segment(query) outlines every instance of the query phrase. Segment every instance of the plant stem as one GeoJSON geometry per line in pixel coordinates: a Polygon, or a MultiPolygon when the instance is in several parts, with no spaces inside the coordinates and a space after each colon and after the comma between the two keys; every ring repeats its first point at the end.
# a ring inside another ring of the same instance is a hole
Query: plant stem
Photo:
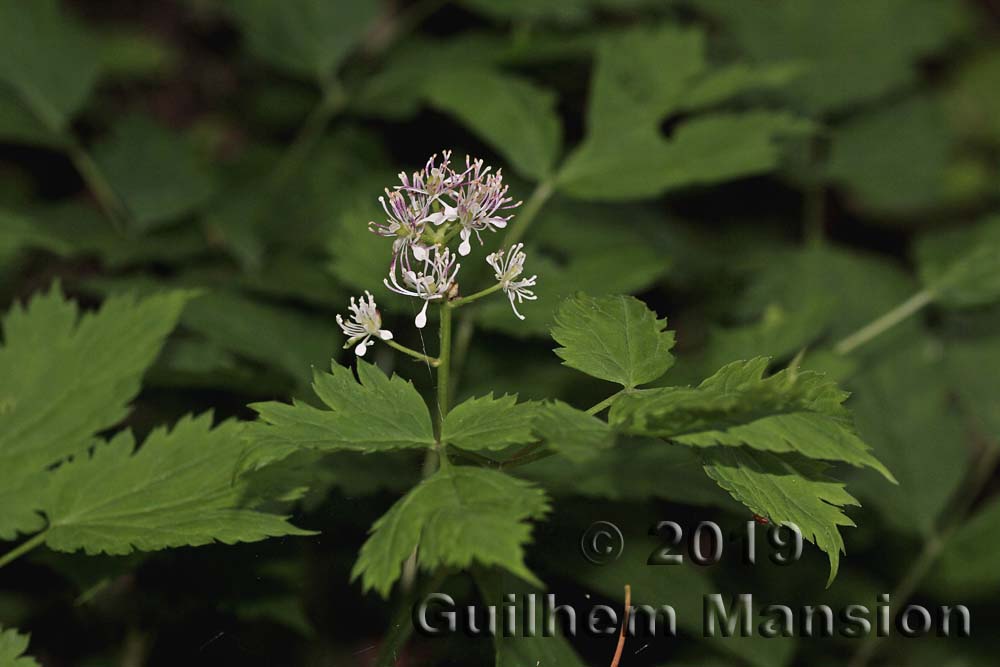
{"type": "Polygon", "coordinates": [[[932,289],[925,289],[918,292],[902,303],[852,334],[843,339],[834,346],[834,351],[838,354],[845,355],[850,353],[913,315],[934,301],[937,295],[932,289]]]}
{"type": "Polygon", "coordinates": [[[431,357],[422,353],[402,345],[391,339],[383,341],[389,346],[398,351],[428,364],[433,367],[437,367],[440,363],[439,359],[431,357]]]}
{"type": "Polygon", "coordinates": [[[0,569],[25,554],[44,543],[47,531],[39,533],[0,557],[0,569]]]}
{"type": "Polygon", "coordinates": [[[521,239],[543,206],[554,193],[554,176],[539,183],[510,227],[504,240],[505,247],[509,247],[521,239]]]}
{"type": "Polygon", "coordinates": [[[452,330],[452,307],[450,303],[446,303],[440,310],[440,337],[439,364],[437,368],[437,398],[438,410],[437,433],[439,444],[439,453],[442,464],[446,461],[446,455],[441,442],[441,438],[444,420],[449,410],[449,390],[452,330]]]}
{"type": "Polygon", "coordinates": [[[615,399],[628,391],[626,389],[622,389],[592,407],[585,412],[590,415],[594,415],[611,406],[615,399]]]}
{"type": "Polygon", "coordinates": [[[496,292],[502,289],[502,284],[498,282],[497,283],[487,288],[468,296],[457,298],[451,301],[446,305],[445,309],[454,309],[466,305],[496,292]]]}
{"type": "MultiPolygon", "coordinates": [[[[960,486],[950,508],[941,515],[948,518],[944,525],[931,532],[926,539],[920,554],[892,593],[890,599],[895,603],[900,599],[904,604],[916,592],[933,565],[957,530],[961,527],[975,501],[992,478],[1000,461],[1000,447],[993,443],[987,443],[972,466],[968,482],[960,486]]],[[[882,645],[874,635],[869,635],[858,648],[847,667],[866,667],[875,656],[882,645]]]]}

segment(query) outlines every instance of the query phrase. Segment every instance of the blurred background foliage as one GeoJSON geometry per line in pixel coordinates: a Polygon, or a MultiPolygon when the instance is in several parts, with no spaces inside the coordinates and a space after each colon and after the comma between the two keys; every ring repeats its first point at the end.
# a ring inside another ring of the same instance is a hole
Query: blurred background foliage
{"type": "MultiPolygon", "coordinates": [[[[555,304],[573,291],[638,293],[678,330],[678,364],[667,377],[672,384],[696,381],[729,361],[767,353],[779,366],[806,349],[805,365],[832,373],[848,386],[861,432],[901,483],[891,489],[869,472],[844,471],[865,506],[856,511],[839,580],[825,591],[824,560],[814,549],[795,568],[745,567],[732,558],[713,568],[591,567],[575,553],[580,530],[596,518],[617,518],[629,536],[643,536],[653,519],[714,520],[737,528],[750,516],[699,474],[689,453],[625,442],[580,467],[549,461],[523,469],[557,496],[553,519],[538,527],[529,563],[560,595],[617,598],[628,580],[641,601],[676,604],[686,638],[629,647],[624,665],[735,665],[846,664],[860,643],[841,639],[701,640],[701,594],[750,592],[781,603],[874,603],[876,593],[894,591],[894,603],[967,604],[973,609],[973,640],[882,641],[873,665],[995,665],[996,636],[987,630],[999,613],[1000,505],[992,498],[1000,413],[1000,5],[990,0],[558,0],[281,0],[172,0],[168,2],[0,0],[0,296],[6,306],[57,281],[91,306],[113,291],[200,287],[146,383],[128,424],[141,432],[194,410],[249,417],[247,402],[305,396],[312,369],[344,354],[333,317],[359,290],[373,290],[393,331],[408,332],[414,306],[382,289],[388,246],[366,230],[382,188],[444,148],[475,155],[503,168],[527,222],[514,231],[529,244],[539,295],[520,324],[502,303],[483,305],[459,323],[462,395],[519,390],[523,398],[557,396],[581,405],[604,398],[605,389],[560,367],[547,334],[555,304]],[[850,354],[837,354],[837,341],[921,293],[920,312],[850,354]]],[[[362,596],[346,577],[368,527],[420,474],[419,459],[302,455],[259,483],[311,488],[305,499],[288,507],[320,537],[241,546],[189,549],[121,559],[38,554],[0,572],[0,623],[32,632],[31,652],[45,665],[167,664],[373,665],[404,605],[362,596]]],[[[491,642],[459,637],[408,643],[398,664],[489,664],[491,642]]],[[[579,642],[580,659],[565,646],[507,645],[500,664],[605,664],[614,649],[612,640],[579,642]]],[[[425,369],[379,348],[379,363],[430,387],[425,369]]],[[[474,251],[465,278],[485,268],[474,251]]],[[[633,557],[653,550],[630,542],[633,557]]]]}

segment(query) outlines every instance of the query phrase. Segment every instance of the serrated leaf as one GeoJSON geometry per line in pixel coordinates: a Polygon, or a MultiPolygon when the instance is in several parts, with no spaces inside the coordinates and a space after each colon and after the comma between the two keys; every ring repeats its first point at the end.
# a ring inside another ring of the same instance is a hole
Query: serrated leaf
{"type": "Polygon", "coordinates": [[[581,293],[563,302],[556,313],[552,336],[562,347],[555,349],[556,354],[564,360],[564,364],[592,376],[632,388],[655,380],[664,374],[673,364],[673,357],[670,353],[675,341],[673,332],[666,330],[666,319],[658,319],[655,313],[639,300],[629,296],[611,296],[594,298],[581,293]]]}
{"type": "Polygon", "coordinates": [[[257,466],[284,458],[298,450],[313,449],[324,451],[348,450],[367,452],[411,448],[426,448],[436,443],[428,407],[412,384],[395,375],[388,377],[374,365],[358,360],[357,365],[358,381],[352,369],[331,363],[331,373],[314,373],[313,390],[328,409],[319,409],[298,401],[291,405],[279,402],[257,403],[249,406],[260,414],[260,420],[247,428],[247,436],[254,445],[252,464],[257,466]]]}
{"type": "Polygon", "coordinates": [[[370,537],[364,544],[352,572],[352,579],[361,578],[364,590],[374,590],[386,598],[401,573],[403,563],[416,548],[418,566],[429,572],[445,567],[466,568],[473,564],[502,567],[528,582],[541,585],[524,564],[524,545],[530,540],[531,526],[528,520],[542,518],[550,507],[543,491],[526,482],[497,471],[478,468],[448,466],[421,482],[373,524],[370,537]]]}
{"type": "Polygon", "coordinates": [[[245,484],[238,477],[248,446],[242,437],[243,423],[228,421],[212,429],[212,415],[208,414],[181,419],[171,431],[161,427],[151,433],[137,452],[132,434],[124,432],[105,444],[97,445],[90,456],[82,455],[56,469],[51,475],[48,497],[43,508],[49,521],[44,543],[54,550],[118,555],[183,546],[199,546],[215,542],[232,543],[257,541],[276,536],[315,534],[290,525],[286,518],[242,507],[245,484]]]}
{"type": "Polygon", "coordinates": [[[598,457],[602,451],[611,447],[614,443],[614,435],[606,422],[560,401],[552,401],[538,406],[534,418],[533,429],[537,436],[549,446],[567,459],[576,463],[589,462],[598,457]]]}
{"type": "Polygon", "coordinates": [[[49,132],[59,132],[83,105],[97,79],[100,60],[95,41],[55,0],[41,0],[25,3],[14,0],[0,0],[0,80],[10,85],[24,104],[49,132]]]}
{"type": "MultiPolygon", "coordinates": [[[[0,351],[0,470],[11,471],[4,481],[8,489],[22,488],[28,478],[65,458],[83,451],[97,433],[115,425],[129,413],[127,405],[138,392],[143,373],[156,357],[192,293],[179,291],[162,293],[140,300],[131,295],[107,299],[99,311],[81,315],[75,303],[65,299],[57,286],[45,294],[37,295],[25,306],[15,305],[3,319],[4,344],[0,351]]],[[[0,535],[10,535],[12,531],[29,530],[37,525],[37,515],[28,508],[29,494],[8,506],[0,520],[0,535]]]]}
{"type": "Polygon", "coordinates": [[[0,667],[39,667],[38,663],[32,658],[25,655],[30,641],[30,635],[20,634],[16,629],[0,627],[0,667]]]}
{"type": "Polygon", "coordinates": [[[469,399],[453,408],[446,416],[442,428],[442,441],[467,450],[502,449],[511,445],[531,443],[536,440],[532,428],[532,419],[535,414],[536,405],[531,403],[518,404],[516,396],[505,395],[495,399],[492,393],[482,397],[469,399]]]}
{"type": "Polygon", "coordinates": [[[268,0],[227,0],[227,5],[242,29],[250,50],[260,59],[291,74],[312,78],[325,83],[340,63],[360,41],[377,14],[379,3],[374,1],[330,0],[290,0],[279,2],[268,0]]]}
{"type": "Polygon", "coordinates": [[[169,222],[189,213],[206,203],[215,191],[214,175],[183,136],[176,135],[142,116],[129,116],[117,123],[112,129],[111,135],[94,148],[94,157],[106,174],[111,184],[140,229],[147,229],[169,222]]]}
{"type": "Polygon", "coordinates": [[[767,5],[739,0],[696,0],[695,4],[716,16],[742,49],[757,63],[800,62],[807,66],[805,74],[788,88],[788,96],[811,112],[839,111],[851,105],[873,100],[892,90],[903,88],[916,78],[919,61],[943,46],[964,27],[964,17],[962,3],[937,0],[884,0],[878,3],[834,3],[823,0],[780,0],[767,5]],[[894,27],[903,23],[907,25],[906,35],[900,35],[894,27]]]}
{"type": "Polygon", "coordinates": [[[954,307],[969,307],[985,305],[1000,300],[1000,216],[992,216],[971,227],[931,233],[920,239],[916,249],[919,272],[924,285],[935,293],[937,303],[954,307]]]}
{"type": "Polygon", "coordinates": [[[683,110],[715,104],[758,85],[766,88],[774,77],[712,73],[704,54],[704,35],[698,30],[665,25],[650,29],[638,29],[605,38],[599,47],[591,91],[585,139],[567,159],[556,180],[560,190],[575,197],[591,200],[618,200],[655,196],[669,189],[724,180],[768,170],[778,163],[779,151],[774,139],[785,134],[795,135],[812,131],[809,123],[788,114],[760,111],[708,114],[680,124],[668,138],[661,133],[660,124],[666,118],[683,110]]]}
{"type": "Polygon", "coordinates": [[[823,475],[824,464],[788,454],[783,455],[734,447],[719,447],[706,450],[704,456],[705,472],[736,499],[752,511],[778,525],[794,524],[800,529],[804,538],[812,542],[828,555],[830,562],[829,586],[835,578],[839,567],[840,554],[845,551],[843,540],[838,530],[839,526],[855,526],[854,522],[842,512],[845,506],[860,506],[857,500],[846,491],[845,485],[823,475]]]}
{"type": "Polygon", "coordinates": [[[445,67],[433,74],[426,83],[425,94],[433,106],[452,115],[484,139],[522,176],[536,180],[543,180],[551,173],[560,149],[561,141],[561,123],[555,111],[555,94],[527,80],[487,68],[445,67]]]}
{"type": "Polygon", "coordinates": [[[797,452],[810,458],[844,461],[856,466],[868,466],[878,471],[890,481],[895,481],[891,474],[870,452],[869,448],[857,435],[849,414],[842,404],[848,395],[819,373],[788,369],[764,378],[769,361],[766,357],[744,362],[731,362],[696,388],[670,387],[646,390],[623,395],[614,402],[609,418],[614,427],[633,434],[665,438],[684,445],[707,448],[722,445],[732,447],[747,446],[754,449],[775,452],[797,452]]]}

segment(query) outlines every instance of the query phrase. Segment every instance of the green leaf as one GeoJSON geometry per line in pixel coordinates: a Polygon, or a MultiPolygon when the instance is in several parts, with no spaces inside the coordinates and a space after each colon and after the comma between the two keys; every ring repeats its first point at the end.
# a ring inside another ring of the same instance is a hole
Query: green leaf
{"type": "MultiPolygon", "coordinates": [[[[953,386],[947,373],[951,347],[946,345],[943,359],[941,341],[921,337],[886,351],[850,380],[853,393],[850,405],[856,418],[859,431],[872,446],[875,454],[890,467],[899,481],[899,486],[888,487],[873,475],[861,475],[851,487],[867,504],[877,508],[887,524],[902,532],[928,537],[933,535],[942,512],[965,478],[968,459],[966,428],[961,415],[954,408],[953,386]]],[[[956,385],[964,387],[977,376],[989,377],[989,355],[982,355],[971,369],[965,369],[956,385]]]]}
{"type": "Polygon", "coordinates": [[[931,99],[915,98],[854,117],[833,130],[828,175],[836,183],[846,188],[854,204],[863,210],[881,214],[904,214],[918,212],[922,209],[947,203],[948,191],[947,172],[956,145],[939,106],[931,99]]]}
{"type": "Polygon", "coordinates": [[[32,658],[25,655],[31,636],[18,633],[15,629],[5,629],[0,625],[0,666],[5,667],[39,667],[38,663],[32,658]]]}
{"type": "Polygon", "coordinates": [[[838,527],[856,525],[842,511],[845,506],[859,506],[858,501],[847,492],[844,485],[823,475],[824,464],[788,454],[783,455],[734,447],[718,447],[705,450],[705,472],[736,499],[756,514],[767,518],[776,525],[793,524],[799,528],[804,538],[812,542],[828,555],[830,562],[828,585],[835,579],[839,566],[840,554],[846,550],[838,527]]]}
{"type": "Polygon", "coordinates": [[[993,216],[971,227],[943,231],[929,234],[920,239],[916,249],[916,256],[921,280],[927,288],[934,291],[938,304],[954,307],[969,307],[985,305],[1000,300],[1000,216],[993,216]]]}
{"type": "Polygon", "coordinates": [[[38,119],[19,97],[16,92],[6,84],[0,81],[0,140],[7,142],[58,148],[61,144],[62,140],[58,134],[46,128],[42,121],[38,119]]]}
{"type": "Polygon", "coordinates": [[[0,0],[0,81],[6,82],[16,93],[22,102],[49,132],[60,132],[85,102],[98,78],[99,56],[94,39],[54,0],[41,0],[25,3],[14,0],[0,0]]]}
{"type": "Polygon", "coordinates": [[[442,429],[442,441],[447,442],[466,450],[497,450],[512,445],[529,443],[536,440],[532,428],[532,418],[535,413],[536,405],[531,403],[517,403],[517,397],[505,395],[495,400],[491,393],[485,396],[470,399],[453,408],[445,418],[442,429]]]}
{"type": "Polygon", "coordinates": [[[212,415],[208,414],[181,419],[171,431],[161,427],[152,431],[138,451],[130,432],[124,432],[105,444],[97,445],[90,456],[82,455],[56,469],[51,475],[50,488],[44,510],[50,520],[44,543],[54,550],[119,555],[182,546],[259,541],[273,536],[315,534],[295,528],[283,517],[254,511],[241,506],[245,484],[237,477],[248,447],[242,436],[243,424],[229,420],[212,429],[212,415]]]}
{"type": "Polygon", "coordinates": [[[84,449],[95,434],[120,422],[128,413],[127,404],[138,392],[142,375],[156,357],[192,293],[181,291],[165,292],[139,300],[130,295],[111,297],[98,311],[81,315],[75,303],[65,299],[57,286],[45,294],[37,295],[25,306],[15,305],[3,319],[4,341],[0,357],[0,469],[30,472],[42,469],[84,449]]]}
{"type": "MultiPolygon", "coordinates": [[[[560,457],[549,457],[517,469],[516,474],[541,485],[554,496],[583,497],[623,502],[640,502],[655,498],[680,504],[721,508],[728,511],[739,510],[739,506],[711,480],[702,473],[700,451],[681,446],[666,446],[656,439],[620,436],[614,447],[609,449],[602,448],[593,456],[575,460],[573,465],[569,465],[560,457]]],[[[562,455],[572,459],[578,452],[567,453],[562,450],[562,455]]]]}
{"type": "Polygon", "coordinates": [[[301,449],[314,449],[326,451],[347,450],[367,452],[411,448],[427,448],[435,444],[430,414],[423,400],[411,383],[395,375],[389,378],[374,365],[358,360],[356,381],[352,369],[331,363],[331,373],[314,373],[313,390],[328,409],[321,409],[299,402],[290,405],[278,402],[258,403],[249,406],[260,414],[261,420],[248,428],[247,435],[256,447],[252,463],[258,466],[283,458],[301,449]]]}
{"type": "Polygon", "coordinates": [[[668,140],[654,127],[635,126],[624,130],[614,138],[586,140],[568,158],[559,175],[560,190],[574,197],[587,200],[614,201],[652,197],[669,190],[687,186],[708,184],[769,171],[778,164],[781,153],[777,138],[805,134],[812,128],[809,123],[788,113],[754,111],[738,113],[718,113],[692,120],[678,127],[668,140]]]}
{"type": "Polygon", "coordinates": [[[696,0],[695,4],[717,17],[742,49],[757,63],[800,62],[807,66],[805,74],[788,88],[789,96],[810,112],[834,111],[875,99],[890,91],[904,88],[916,79],[920,60],[941,48],[964,27],[963,6],[958,2],[935,0],[883,0],[878,3],[828,2],[824,0],[779,0],[767,5],[739,0],[696,0]],[[907,25],[904,35],[896,27],[907,25]]]}
{"type": "Polygon", "coordinates": [[[672,366],[674,359],[670,353],[675,341],[673,331],[666,331],[666,319],[661,319],[640,300],[627,296],[612,296],[593,298],[581,293],[563,302],[556,315],[551,337],[562,346],[555,351],[565,364],[592,376],[620,384],[629,389],[656,380],[672,366]]]}
{"type": "Polygon", "coordinates": [[[9,480],[5,479],[5,483],[0,489],[0,508],[0,540],[11,541],[17,539],[18,534],[28,534],[37,532],[45,527],[45,522],[38,510],[43,505],[49,477],[43,471],[29,472],[13,470],[9,480]]]}
{"type": "Polygon", "coordinates": [[[380,3],[372,1],[331,0],[290,0],[279,2],[268,0],[228,0],[226,4],[241,27],[250,50],[260,59],[291,74],[313,78],[321,82],[327,82],[340,63],[361,40],[375,17],[380,3]]]}
{"type": "Polygon", "coordinates": [[[560,401],[552,401],[538,406],[534,419],[533,428],[537,436],[543,440],[547,445],[575,464],[592,461],[614,444],[614,435],[606,422],[560,401]]]}
{"type": "Polygon", "coordinates": [[[811,458],[844,461],[856,466],[868,466],[878,471],[890,481],[895,481],[891,474],[870,452],[869,448],[857,435],[848,411],[841,405],[848,395],[821,374],[787,369],[764,378],[770,360],[761,357],[745,362],[731,362],[696,388],[671,387],[652,389],[623,395],[614,402],[609,419],[614,427],[636,435],[656,436],[691,446],[709,448],[721,445],[732,447],[748,446],[754,449],[779,453],[796,452],[811,458]]]}
{"type": "Polygon", "coordinates": [[[190,213],[206,203],[215,191],[214,176],[184,137],[179,137],[142,116],[130,116],[118,122],[113,128],[111,135],[95,148],[94,156],[140,229],[148,229],[171,221],[190,213]]]}
{"type": "Polygon", "coordinates": [[[452,115],[489,143],[522,176],[541,181],[551,174],[561,146],[561,124],[555,109],[555,94],[524,79],[487,68],[447,67],[433,74],[426,83],[426,96],[433,106],[452,115]]]}
{"type": "Polygon", "coordinates": [[[6,471],[0,518],[0,539],[12,539],[20,532],[33,532],[41,527],[38,512],[46,481],[44,469],[86,448],[97,433],[115,425],[128,414],[128,404],[138,392],[142,375],[157,356],[191,293],[177,291],[159,294],[139,301],[132,295],[108,299],[99,311],[81,316],[75,303],[65,299],[56,285],[46,294],[36,296],[24,307],[16,304],[3,319],[4,345],[0,349],[0,468],[6,471]]]}
{"type": "Polygon", "coordinates": [[[769,170],[777,164],[780,153],[774,139],[784,134],[797,135],[811,130],[811,124],[788,114],[763,111],[708,114],[680,124],[668,138],[661,133],[661,121],[686,109],[712,105],[756,87],[766,87],[786,77],[728,69],[713,73],[705,58],[703,34],[697,30],[665,25],[650,29],[637,29],[606,38],[599,47],[588,109],[586,138],[567,159],[557,178],[560,190],[578,198],[593,200],[618,200],[654,196],[673,188],[719,181],[769,170]]]}
{"type": "Polygon", "coordinates": [[[363,546],[352,573],[352,579],[361,578],[365,590],[375,590],[385,598],[400,575],[403,563],[416,548],[418,565],[428,573],[443,567],[467,568],[474,563],[486,566],[499,565],[531,584],[541,585],[524,564],[524,545],[530,540],[531,526],[527,520],[542,518],[550,507],[543,491],[526,482],[497,471],[478,468],[448,466],[421,482],[373,524],[371,535],[363,546]]]}

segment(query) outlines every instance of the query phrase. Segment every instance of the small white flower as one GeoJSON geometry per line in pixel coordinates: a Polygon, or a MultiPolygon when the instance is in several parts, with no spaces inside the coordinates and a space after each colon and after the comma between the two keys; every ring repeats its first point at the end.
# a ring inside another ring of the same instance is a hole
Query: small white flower
{"type": "Polygon", "coordinates": [[[526,318],[518,312],[515,302],[519,304],[528,301],[536,300],[537,296],[527,288],[534,287],[536,283],[537,275],[518,280],[523,272],[526,255],[523,251],[523,243],[518,243],[511,247],[505,258],[505,251],[501,250],[489,255],[486,261],[495,270],[495,277],[508,297],[515,315],[522,321],[526,318]]]}
{"type": "Polygon", "coordinates": [[[365,295],[356,300],[355,297],[351,297],[349,308],[351,312],[350,320],[345,322],[344,318],[338,313],[336,320],[348,339],[344,349],[358,343],[354,350],[357,356],[364,356],[368,347],[374,344],[373,336],[383,340],[389,340],[393,338],[393,334],[389,331],[381,328],[381,317],[371,292],[366,291],[365,295]]]}
{"type": "Polygon", "coordinates": [[[369,222],[369,230],[382,237],[393,238],[393,264],[403,255],[410,251],[421,262],[426,256],[426,250],[419,242],[424,229],[427,207],[420,197],[416,197],[411,194],[405,195],[398,190],[392,191],[385,189],[387,197],[378,197],[386,215],[386,223],[369,222]]]}
{"type": "Polygon", "coordinates": [[[390,275],[384,282],[389,289],[397,293],[422,299],[425,303],[415,319],[416,328],[425,328],[427,320],[426,312],[430,301],[444,299],[455,283],[455,279],[461,266],[448,248],[433,246],[427,250],[422,269],[418,271],[412,269],[408,258],[404,254],[400,281],[394,266],[391,270],[390,275]]]}

